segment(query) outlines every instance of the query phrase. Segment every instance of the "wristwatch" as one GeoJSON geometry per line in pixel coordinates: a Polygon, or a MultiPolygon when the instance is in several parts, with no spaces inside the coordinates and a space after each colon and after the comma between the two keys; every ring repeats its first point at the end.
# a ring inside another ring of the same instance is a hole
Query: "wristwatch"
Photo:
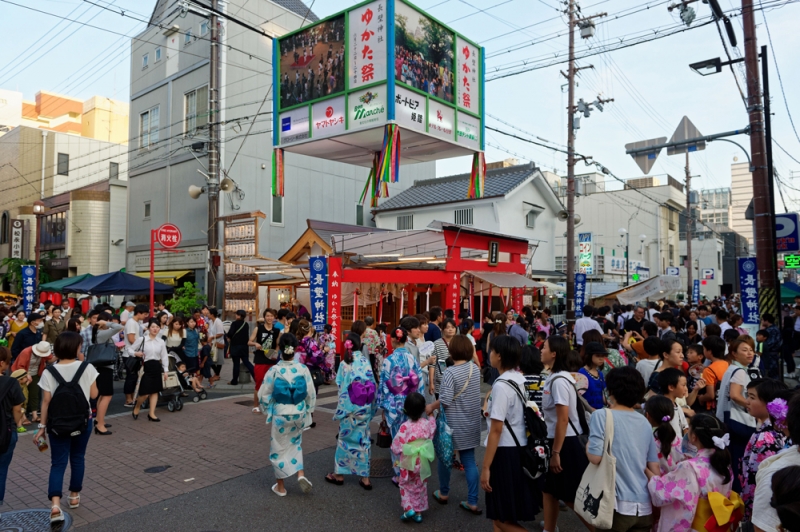
{"type": "Polygon", "coordinates": [[[46,426],[40,423],[39,423],[37,427],[38,429],[42,429],[46,428],[46,426]]]}

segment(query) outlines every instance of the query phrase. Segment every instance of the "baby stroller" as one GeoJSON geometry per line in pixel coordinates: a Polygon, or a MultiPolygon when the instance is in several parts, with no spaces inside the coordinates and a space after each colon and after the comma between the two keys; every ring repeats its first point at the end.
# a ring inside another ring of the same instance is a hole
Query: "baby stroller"
{"type": "Polygon", "coordinates": [[[167,401],[167,409],[171,412],[182,410],[183,406],[181,396],[184,390],[180,382],[176,368],[179,360],[178,355],[171,351],[168,354],[169,361],[168,364],[169,370],[166,381],[162,390],[159,394],[162,399],[167,401]]]}

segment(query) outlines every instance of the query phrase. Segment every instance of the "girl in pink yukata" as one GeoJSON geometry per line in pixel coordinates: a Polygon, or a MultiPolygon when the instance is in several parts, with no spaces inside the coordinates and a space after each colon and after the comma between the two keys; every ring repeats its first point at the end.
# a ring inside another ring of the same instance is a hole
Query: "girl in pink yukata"
{"type": "Polygon", "coordinates": [[[399,466],[400,470],[399,486],[403,511],[401,518],[402,522],[412,520],[418,523],[422,522],[421,512],[428,510],[427,480],[431,473],[430,464],[435,458],[435,453],[432,441],[436,427],[436,421],[434,417],[423,418],[426,404],[424,398],[421,394],[414,392],[405,397],[404,410],[408,418],[400,427],[392,442],[391,449],[392,453],[400,458],[395,466],[399,466]]]}
{"type": "Polygon", "coordinates": [[[649,471],[645,471],[649,479],[648,486],[653,506],[662,509],[656,532],[705,532],[708,521],[714,519],[714,530],[735,530],[743,514],[743,504],[737,493],[731,491],[732,472],[730,468],[729,435],[724,424],[715,417],[708,414],[697,414],[691,418],[688,440],[698,449],[696,456],[680,462],[674,470],[662,475],[655,475],[649,471]],[[711,508],[730,505],[734,508],[728,523],[718,523],[711,508]]]}
{"type": "Polygon", "coordinates": [[[659,449],[658,455],[660,472],[662,476],[676,468],[678,463],[684,460],[685,456],[681,451],[682,440],[677,434],[672,424],[675,413],[675,404],[668,398],[661,395],[653,395],[647,401],[644,408],[646,417],[654,430],[654,437],[659,449]]]}

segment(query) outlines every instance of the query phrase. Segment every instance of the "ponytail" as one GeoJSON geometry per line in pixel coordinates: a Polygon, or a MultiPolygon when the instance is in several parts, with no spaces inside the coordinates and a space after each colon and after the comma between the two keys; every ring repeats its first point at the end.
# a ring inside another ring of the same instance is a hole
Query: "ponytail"
{"type": "Polygon", "coordinates": [[[671,424],[674,414],[674,405],[672,401],[666,397],[659,395],[653,395],[647,401],[645,405],[645,410],[655,428],[654,435],[660,444],[660,452],[663,458],[667,458],[671,452],[672,445],[677,436],[675,431],[671,424]]]}
{"type": "Polygon", "coordinates": [[[714,438],[721,438],[728,433],[726,426],[714,416],[709,414],[698,414],[693,416],[690,422],[690,428],[694,433],[703,447],[714,451],[710,458],[710,463],[712,467],[723,479],[724,484],[731,482],[731,475],[730,471],[731,461],[731,456],[726,444],[722,449],[715,445],[714,438]]]}

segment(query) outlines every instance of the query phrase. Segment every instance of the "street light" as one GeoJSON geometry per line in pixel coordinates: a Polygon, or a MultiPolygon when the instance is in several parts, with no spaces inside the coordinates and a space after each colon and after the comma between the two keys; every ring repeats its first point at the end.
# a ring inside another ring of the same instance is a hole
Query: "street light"
{"type": "Polygon", "coordinates": [[[721,72],[723,66],[725,66],[745,61],[744,58],[733,59],[733,60],[723,62],[718,56],[717,58],[709,59],[690,64],[690,69],[703,76],[715,74],[721,72]]]}
{"type": "Polygon", "coordinates": [[[32,206],[33,213],[36,217],[36,229],[35,252],[36,281],[36,285],[38,289],[38,282],[40,278],[40,219],[46,209],[44,202],[40,200],[36,200],[32,206]]]}
{"type": "MultiPolygon", "coordinates": [[[[629,268],[630,264],[629,253],[629,239],[630,235],[629,230],[621,227],[618,231],[620,234],[620,238],[625,240],[623,245],[621,241],[618,247],[624,248],[624,252],[626,269],[626,273],[625,286],[629,286],[630,275],[629,268]]],[[[642,245],[648,236],[642,234],[638,236],[642,245]]],[[[629,222],[630,225],[630,219],[629,222]]]]}

